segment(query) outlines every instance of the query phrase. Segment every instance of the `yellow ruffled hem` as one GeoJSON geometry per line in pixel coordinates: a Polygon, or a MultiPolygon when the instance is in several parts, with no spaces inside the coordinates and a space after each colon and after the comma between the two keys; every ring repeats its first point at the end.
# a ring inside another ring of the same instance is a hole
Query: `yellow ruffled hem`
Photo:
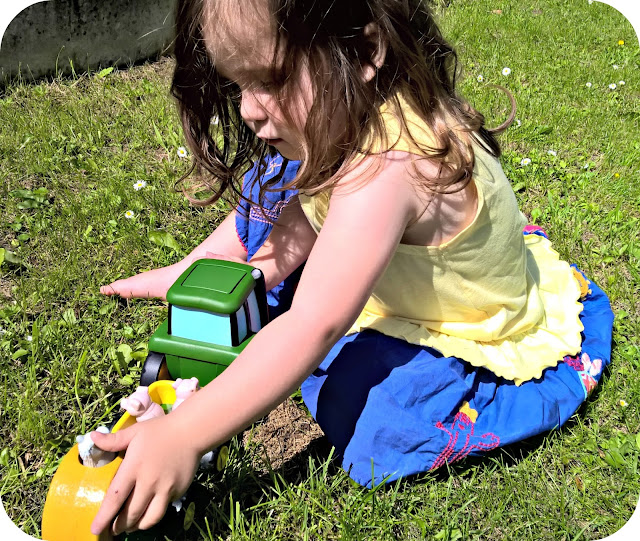
{"type": "MultiPolygon", "coordinates": [[[[575,355],[581,350],[581,333],[584,328],[579,318],[583,306],[579,301],[581,293],[580,286],[569,264],[561,260],[547,239],[536,235],[526,235],[525,240],[530,274],[537,277],[539,293],[545,312],[539,323],[527,331],[498,340],[482,342],[445,334],[399,317],[384,317],[364,310],[348,333],[356,332],[369,328],[387,335],[403,339],[408,342],[434,348],[446,356],[456,356],[478,367],[485,367],[499,376],[519,384],[540,377],[544,369],[555,366],[567,355],[575,355]]],[[[482,328],[482,321],[477,327],[482,328]]]]}

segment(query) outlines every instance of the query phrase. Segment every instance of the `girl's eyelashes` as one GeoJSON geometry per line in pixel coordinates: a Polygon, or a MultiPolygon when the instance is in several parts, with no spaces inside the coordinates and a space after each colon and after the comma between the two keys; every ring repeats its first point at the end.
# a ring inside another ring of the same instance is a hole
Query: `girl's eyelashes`
{"type": "Polygon", "coordinates": [[[240,97],[243,91],[254,91],[273,92],[281,86],[276,82],[272,80],[264,80],[256,79],[258,80],[246,81],[239,83],[234,81],[228,80],[221,85],[227,95],[233,98],[240,97]]]}
{"type": "Polygon", "coordinates": [[[263,90],[268,92],[272,92],[278,89],[280,85],[275,81],[271,80],[260,80],[262,81],[258,81],[258,87],[263,90]]]}
{"type": "Polygon", "coordinates": [[[282,89],[285,83],[279,76],[279,74],[273,75],[270,70],[267,74],[266,70],[258,70],[252,73],[246,73],[236,79],[222,76],[218,71],[219,86],[227,97],[235,101],[240,101],[243,92],[250,92],[262,94],[275,95],[278,91],[282,89]]]}
{"type": "Polygon", "coordinates": [[[266,94],[271,95],[276,93],[280,89],[282,85],[275,81],[271,80],[254,80],[247,83],[238,87],[243,91],[251,92],[261,94],[266,94]]]}
{"type": "Polygon", "coordinates": [[[248,90],[259,90],[268,92],[272,92],[282,88],[284,79],[282,78],[280,73],[275,73],[269,69],[260,69],[252,72],[248,72],[246,75],[246,81],[242,81],[248,90]]]}
{"type": "Polygon", "coordinates": [[[249,75],[245,83],[248,90],[260,90],[270,92],[277,90],[282,87],[282,84],[277,76],[275,76],[269,71],[260,70],[259,72],[249,75]]]}

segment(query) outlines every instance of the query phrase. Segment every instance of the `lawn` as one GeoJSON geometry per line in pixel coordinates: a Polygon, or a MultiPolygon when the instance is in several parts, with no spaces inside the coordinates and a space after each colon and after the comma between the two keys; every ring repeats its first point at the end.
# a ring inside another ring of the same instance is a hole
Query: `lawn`
{"type": "MultiPolygon", "coordinates": [[[[201,475],[197,485],[207,496],[197,499],[194,516],[171,539],[599,539],[616,532],[630,517],[640,496],[640,350],[640,51],[632,27],[613,7],[584,0],[453,0],[437,9],[444,33],[457,48],[462,66],[459,88],[487,117],[489,125],[498,126],[508,115],[509,102],[491,83],[507,86],[518,102],[517,119],[501,138],[504,165],[522,208],[531,221],[546,228],[560,256],[577,264],[609,294],[616,315],[612,362],[596,392],[561,430],[492,453],[482,460],[467,460],[435,473],[370,490],[354,485],[340,469],[321,438],[283,461],[272,455],[272,468],[260,459],[266,435],[234,443],[228,468],[220,475],[201,475]]],[[[190,165],[176,151],[184,142],[168,88],[173,61],[167,58],[155,63],[32,84],[17,81],[0,91],[0,398],[0,497],[9,516],[23,531],[38,537],[45,495],[58,462],[74,443],[74,437],[114,418],[118,400],[135,388],[149,336],[167,314],[162,302],[141,300],[126,302],[99,295],[99,285],[178,260],[205,237],[230,209],[223,203],[205,209],[193,208],[173,186],[190,165]],[[147,185],[135,191],[137,181],[147,185]]]]}

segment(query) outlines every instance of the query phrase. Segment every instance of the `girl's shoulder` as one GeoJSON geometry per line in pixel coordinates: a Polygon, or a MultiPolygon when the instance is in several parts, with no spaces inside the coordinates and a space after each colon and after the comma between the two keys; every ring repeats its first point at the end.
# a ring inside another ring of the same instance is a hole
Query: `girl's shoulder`
{"type": "MultiPolygon", "coordinates": [[[[312,226],[318,233],[321,229],[330,207],[348,201],[350,205],[361,210],[365,208],[377,208],[379,213],[384,206],[383,212],[392,212],[411,213],[407,218],[407,223],[413,220],[415,195],[414,168],[415,156],[396,150],[378,154],[358,156],[341,177],[331,188],[311,193],[302,191],[299,194],[299,200],[304,212],[312,226]],[[386,201],[386,205],[380,205],[380,201],[386,201]]],[[[435,167],[430,174],[436,174],[435,167]]],[[[375,220],[373,215],[368,219],[375,220]]],[[[422,168],[428,164],[421,164],[422,168]]]]}

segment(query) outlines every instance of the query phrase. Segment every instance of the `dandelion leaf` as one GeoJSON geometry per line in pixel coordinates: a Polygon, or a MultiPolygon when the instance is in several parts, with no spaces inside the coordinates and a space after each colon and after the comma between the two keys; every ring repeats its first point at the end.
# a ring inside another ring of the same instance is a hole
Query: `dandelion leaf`
{"type": "Polygon", "coordinates": [[[155,244],[162,247],[166,247],[176,252],[180,252],[180,248],[178,244],[175,239],[170,233],[161,231],[151,231],[148,236],[150,241],[155,244]]]}

